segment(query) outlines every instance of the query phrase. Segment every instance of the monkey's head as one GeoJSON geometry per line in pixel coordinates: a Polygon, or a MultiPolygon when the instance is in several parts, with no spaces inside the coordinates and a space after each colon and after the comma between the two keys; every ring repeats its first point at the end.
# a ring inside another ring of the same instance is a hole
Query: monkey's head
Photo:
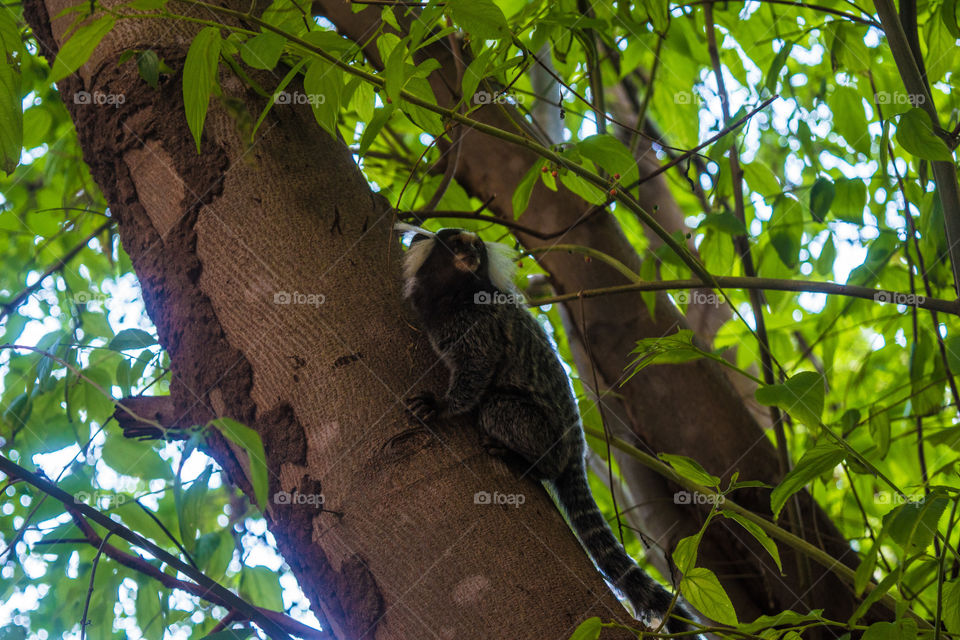
{"type": "Polygon", "coordinates": [[[515,271],[511,249],[503,244],[482,241],[475,233],[456,228],[443,229],[434,233],[417,227],[400,224],[395,228],[413,236],[403,261],[405,284],[404,294],[409,297],[415,288],[423,287],[429,291],[451,293],[458,291],[471,294],[477,291],[489,291],[493,289],[506,293],[514,291],[513,279],[515,271]]]}

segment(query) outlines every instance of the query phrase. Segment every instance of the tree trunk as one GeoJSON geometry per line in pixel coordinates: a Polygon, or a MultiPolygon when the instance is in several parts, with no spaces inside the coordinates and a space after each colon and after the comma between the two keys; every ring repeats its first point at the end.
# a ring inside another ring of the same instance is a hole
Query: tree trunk
{"type": "MultiPolygon", "coordinates": [[[[81,69],[58,85],[76,125],[87,163],[107,199],[142,286],[144,302],[172,363],[171,397],[177,422],[203,425],[215,417],[228,416],[255,428],[264,442],[271,496],[281,491],[323,495],[324,508],[271,502],[265,515],[280,550],[320,618],[337,637],[565,638],[587,616],[627,618],[540,485],[518,479],[500,462],[481,451],[473,424],[444,424],[430,431],[404,417],[401,398],[415,389],[442,390],[446,373],[408,318],[400,297],[399,245],[391,235],[392,216],[371,192],[345,146],[321,132],[307,106],[276,105],[250,144],[235,112],[257,115],[265,102],[231,75],[220,74],[225,97],[212,101],[199,156],[184,119],[181,68],[196,25],[155,20],[120,21],[81,69]],[[116,64],[125,49],[154,49],[175,72],[154,91],[137,74],[135,61],[116,64]],[[76,103],[73,96],[80,90],[125,96],[118,108],[76,103]],[[474,504],[479,490],[525,496],[522,507],[474,504]]],[[[73,0],[28,1],[26,15],[48,61],[62,45],[69,18],[52,20],[73,0]]],[[[245,454],[218,437],[209,452],[243,490],[252,496],[245,454]]],[[[264,86],[276,81],[261,73],[264,86]]]]}

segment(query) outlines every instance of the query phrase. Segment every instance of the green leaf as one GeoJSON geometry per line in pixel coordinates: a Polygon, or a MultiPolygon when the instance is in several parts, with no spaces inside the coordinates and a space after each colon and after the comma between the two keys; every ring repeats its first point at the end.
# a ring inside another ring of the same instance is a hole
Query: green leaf
{"type": "MultiPolygon", "coordinates": [[[[444,134],[444,126],[441,117],[437,114],[425,108],[405,100],[401,103],[403,110],[415,125],[434,137],[438,137],[444,134]]],[[[425,78],[417,77],[412,77],[407,82],[406,89],[411,95],[436,106],[437,102],[429,83],[425,78]]]]}
{"type": "Polygon", "coordinates": [[[461,83],[461,94],[463,101],[466,105],[471,106],[476,103],[475,98],[479,84],[486,76],[486,71],[491,59],[496,52],[496,49],[486,49],[477,56],[471,62],[464,71],[461,83]]]}
{"type": "Polygon", "coordinates": [[[15,52],[23,52],[23,39],[16,21],[16,13],[12,11],[0,11],[0,49],[5,55],[0,57],[0,59],[6,59],[6,56],[15,52]]]}
{"type": "Polygon", "coordinates": [[[632,368],[631,377],[643,369],[653,364],[677,364],[687,362],[704,357],[704,353],[693,344],[693,332],[688,329],[680,329],[677,333],[668,336],[653,338],[645,338],[638,341],[637,347],[630,353],[638,355],[626,368],[632,368]]]}
{"type": "Polygon", "coordinates": [[[924,110],[915,107],[900,116],[896,131],[896,140],[901,147],[913,155],[926,160],[953,162],[953,157],[945,142],[934,133],[930,117],[924,110]]]}
{"type": "Polygon", "coordinates": [[[209,481],[213,471],[213,466],[208,466],[186,491],[178,492],[176,504],[181,541],[187,549],[194,549],[198,531],[202,522],[206,496],[209,490],[209,481]]]}
{"type": "Polygon", "coordinates": [[[862,98],[857,91],[849,87],[840,86],[835,89],[828,102],[833,116],[834,128],[854,150],[869,156],[871,138],[868,128],[862,98]]]}
{"type": "Polygon", "coordinates": [[[148,480],[157,479],[168,479],[172,477],[172,472],[169,463],[163,460],[157,452],[146,443],[130,440],[118,435],[110,435],[102,447],[102,457],[104,462],[119,473],[148,480]]]}
{"type": "Polygon", "coordinates": [[[761,528],[755,523],[736,513],[722,509],[721,514],[726,517],[734,520],[740,524],[745,529],[764,547],[774,560],[781,572],[783,571],[778,549],[773,539],[761,528]]]}
{"type": "Polygon", "coordinates": [[[527,208],[533,190],[539,179],[542,168],[546,166],[546,160],[541,158],[534,163],[521,180],[514,192],[512,198],[512,205],[514,218],[518,218],[527,208]]]}
{"type": "Polygon", "coordinates": [[[680,585],[681,591],[690,604],[706,616],[726,625],[738,625],[736,613],[731,601],[714,573],[706,568],[698,567],[693,569],[684,575],[680,585]]]}
{"type": "Polygon", "coordinates": [[[782,384],[770,385],[763,385],[756,390],[755,395],[757,401],[766,406],[777,406],[814,429],[819,425],[824,405],[824,379],[822,375],[815,372],[801,372],[791,377],[782,384]]]}
{"type": "MultiPolygon", "coordinates": [[[[733,213],[728,211],[723,212],[706,215],[703,220],[697,228],[698,231],[704,231],[710,229],[715,229],[720,232],[733,236],[747,235],[745,224],[733,213]]],[[[730,244],[728,239],[723,242],[730,244]]]]}
{"type": "Polygon", "coordinates": [[[960,26],[958,26],[957,14],[958,0],[945,0],[941,7],[939,14],[943,23],[950,35],[954,38],[960,38],[960,26]]]}
{"type": "Polygon", "coordinates": [[[115,24],[115,20],[112,16],[104,15],[90,23],[79,28],[75,31],[61,48],[52,66],[48,82],[53,83],[58,82],[74,72],[89,59],[96,47],[107,33],[111,31],[115,24]]]}
{"type": "Polygon", "coordinates": [[[833,201],[835,194],[835,187],[833,181],[825,177],[820,177],[815,182],[810,191],[810,209],[812,217],[818,222],[822,223],[833,201]]]}
{"type": "Polygon", "coordinates": [[[239,590],[240,596],[254,605],[274,611],[283,611],[282,593],[278,573],[264,566],[258,566],[252,567],[244,566],[241,572],[239,590]]]}
{"type": "Polygon", "coordinates": [[[881,458],[885,457],[889,450],[891,437],[891,424],[889,412],[884,410],[870,416],[868,422],[868,427],[871,437],[877,446],[877,453],[881,458]]]}
{"type": "MultiPolygon", "coordinates": [[[[746,633],[755,634],[763,630],[781,626],[799,626],[804,623],[822,620],[823,609],[815,609],[803,614],[789,610],[773,615],[762,615],[752,622],[740,625],[739,630],[746,633]]],[[[767,638],[767,633],[762,635],[767,638]]]]}
{"type": "Polygon", "coordinates": [[[833,266],[836,259],[837,253],[836,245],[831,234],[825,240],[820,253],[815,264],[815,269],[818,274],[822,276],[827,276],[832,272],[833,266]]]}
{"type": "Polygon", "coordinates": [[[662,453],[658,456],[676,470],[679,475],[706,487],[718,487],[721,479],[710,474],[696,461],[686,456],[662,453]]]}
{"type": "Polygon", "coordinates": [[[305,74],[303,83],[305,91],[315,117],[320,126],[335,139],[338,137],[337,126],[340,109],[340,92],[343,85],[342,71],[324,60],[317,58],[310,63],[305,74]]]}
{"type": "Polygon", "coordinates": [[[854,592],[858,598],[863,592],[867,583],[872,579],[878,558],[877,554],[886,532],[882,531],[876,540],[865,554],[855,573],[854,584],[854,592]]]}
{"type": "Polygon", "coordinates": [[[23,119],[20,72],[9,62],[4,52],[0,50],[0,166],[7,175],[13,173],[20,161],[23,138],[23,119]]]}
{"type": "Polygon", "coordinates": [[[681,573],[685,574],[694,569],[696,563],[698,552],[698,547],[702,536],[698,533],[693,535],[685,537],[678,541],[672,555],[674,562],[681,573]]]}
{"type": "Polygon", "coordinates": [[[853,72],[868,70],[871,65],[871,53],[864,41],[864,34],[862,29],[840,21],[832,21],[829,26],[834,35],[830,46],[831,56],[837,66],[853,72]]]}
{"type": "Polygon", "coordinates": [[[109,343],[108,348],[115,351],[122,351],[130,349],[143,349],[157,344],[157,340],[148,332],[138,329],[132,329],[121,330],[109,343]]]}
{"type": "Polygon", "coordinates": [[[898,506],[884,517],[884,528],[888,531],[889,537],[902,547],[905,553],[909,555],[923,551],[932,544],[939,520],[949,502],[948,498],[941,495],[931,494],[924,499],[916,502],[911,502],[898,506]]]}
{"type": "Polygon", "coordinates": [[[655,32],[659,34],[666,34],[669,26],[670,15],[669,12],[669,0],[643,0],[642,4],[650,21],[653,26],[655,32]]]}
{"type": "Polygon", "coordinates": [[[780,73],[785,65],[794,42],[790,41],[784,44],[777,53],[772,62],[768,70],[765,78],[764,87],[770,94],[774,93],[780,73]]]}
{"type": "Polygon", "coordinates": [[[743,168],[744,177],[753,192],[758,193],[765,198],[772,198],[780,195],[783,190],[774,172],[767,165],[760,162],[755,162],[745,165],[743,168]]]}
{"type": "Polygon", "coordinates": [[[799,491],[811,480],[835,468],[845,458],[845,451],[832,445],[818,445],[806,451],[793,469],[788,472],[781,483],[771,492],[771,507],[775,518],[777,517],[790,496],[799,491]]]}
{"type": "Polygon", "coordinates": [[[563,171],[560,175],[561,182],[571,191],[590,204],[599,205],[606,202],[606,193],[571,171],[563,171]]]}
{"type": "Polygon", "coordinates": [[[475,39],[480,40],[491,40],[510,37],[510,33],[505,16],[498,6],[491,0],[449,0],[447,4],[451,11],[454,22],[461,27],[475,39]]]}
{"type": "Polygon", "coordinates": [[[768,226],[770,241],[782,263],[790,269],[794,269],[798,262],[803,230],[803,213],[800,203],[791,196],[781,196],[775,202],[768,226]]]}
{"type": "Polygon", "coordinates": [[[232,559],[235,546],[234,541],[228,530],[223,530],[202,535],[196,540],[194,558],[200,568],[212,579],[219,581],[225,574],[232,559]]]}
{"type": "MultiPolygon", "coordinates": [[[[875,622],[869,626],[862,636],[862,640],[911,640],[910,635],[905,633],[899,624],[892,622],[875,622]]],[[[914,621],[913,638],[916,638],[916,626],[914,621]]]]}
{"type": "Polygon", "coordinates": [[[194,138],[199,155],[202,133],[211,95],[217,85],[217,71],[222,41],[219,29],[211,26],[201,30],[190,45],[184,65],[183,76],[183,88],[184,102],[187,124],[194,138]]]}
{"type": "Polygon", "coordinates": [[[960,580],[954,580],[949,582],[945,582],[943,587],[942,604],[943,602],[942,620],[950,633],[955,634],[960,633],[960,580]]]}
{"type": "Polygon", "coordinates": [[[620,174],[619,183],[626,185],[633,184],[639,177],[639,172],[636,161],[625,145],[612,135],[606,134],[597,134],[583,139],[577,144],[577,148],[582,156],[594,162],[612,176],[616,174],[620,174]]]}
{"type": "Polygon", "coordinates": [[[166,627],[161,599],[162,591],[158,590],[156,583],[149,579],[142,577],[137,579],[136,612],[137,623],[144,638],[148,640],[162,640],[166,627]]]}
{"type": "Polygon", "coordinates": [[[271,31],[265,31],[245,41],[240,50],[242,60],[248,65],[256,69],[271,70],[275,68],[283,51],[286,41],[284,37],[271,31]]]}
{"type": "Polygon", "coordinates": [[[831,209],[837,218],[857,224],[862,224],[864,209],[867,204],[867,188],[863,180],[856,178],[849,179],[841,178],[835,181],[835,193],[831,209]]]}
{"type": "Polygon", "coordinates": [[[358,148],[358,155],[362,157],[391,117],[396,105],[390,104],[384,107],[376,109],[372,119],[364,130],[358,148]]]}
{"type": "Polygon", "coordinates": [[[224,417],[211,420],[208,426],[216,429],[225,437],[247,453],[249,463],[250,481],[253,487],[257,504],[261,511],[266,511],[269,486],[264,447],[261,439],[258,433],[249,427],[231,418],[224,417]]]}
{"type": "Polygon", "coordinates": [[[160,61],[155,51],[149,50],[144,50],[137,57],[137,63],[139,74],[152,88],[157,89],[159,83],[160,61]]]}
{"type": "Polygon", "coordinates": [[[600,617],[592,617],[586,619],[581,623],[570,637],[570,640],[597,640],[602,630],[602,623],[600,617]]]}

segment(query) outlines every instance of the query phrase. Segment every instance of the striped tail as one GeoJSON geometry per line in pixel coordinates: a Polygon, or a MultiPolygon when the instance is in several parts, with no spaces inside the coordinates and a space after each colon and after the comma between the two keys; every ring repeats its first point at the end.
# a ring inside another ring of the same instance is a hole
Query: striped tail
{"type": "MultiPolygon", "coordinates": [[[[663,620],[673,596],[638,566],[626,552],[611,530],[592,496],[587,480],[586,470],[582,458],[577,463],[570,466],[553,482],[559,503],[566,513],[574,530],[591,557],[608,580],[631,601],[638,619],[646,619],[651,614],[663,620]]],[[[671,619],[665,624],[668,634],[692,630],[688,624],[671,619]]],[[[678,602],[672,610],[683,618],[692,619],[690,613],[678,602]]]]}

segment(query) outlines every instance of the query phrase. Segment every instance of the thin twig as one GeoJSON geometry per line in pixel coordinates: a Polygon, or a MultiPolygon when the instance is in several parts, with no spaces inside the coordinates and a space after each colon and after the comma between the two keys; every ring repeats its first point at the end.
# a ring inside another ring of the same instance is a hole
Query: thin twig
{"type": "Polygon", "coordinates": [[[92,564],[89,584],[82,617],[81,622],[81,640],[85,640],[86,634],[86,627],[89,623],[87,619],[88,617],[89,607],[92,597],[94,589],[94,583],[96,571],[108,539],[114,533],[111,531],[104,536],[99,545],[97,553],[92,564]]]}

